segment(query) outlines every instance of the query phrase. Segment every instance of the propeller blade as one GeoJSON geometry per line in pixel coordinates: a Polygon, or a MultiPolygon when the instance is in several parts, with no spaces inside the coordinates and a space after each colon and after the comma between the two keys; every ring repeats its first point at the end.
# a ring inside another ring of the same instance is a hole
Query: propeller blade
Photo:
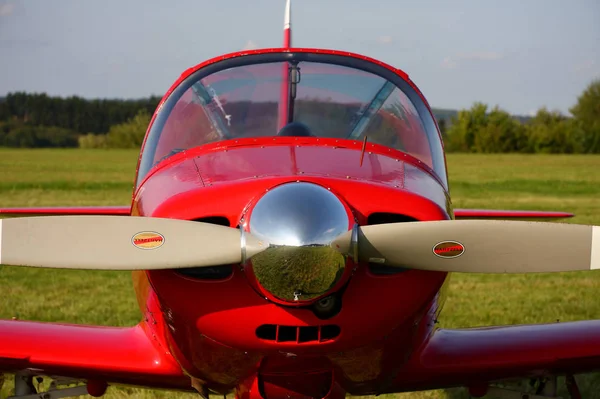
{"type": "MultiPolygon", "coordinates": [[[[148,217],[94,216],[51,216],[7,219],[0,220],[0,264],[55,268],[119,270],[145,270],[211,266],[238,263],[242,260],[242,242],[240,230],[233,228],[198,222],[148,217]]],[[[244,237],[244,251],[247,258],[266,248],[267,244],[246,233],[244,237]]]]}
{"type": "MultiPolygon", "coordinates": [[[[360,227],[358,235],[358,254],[360,260],[378,263],[391,266],[434,271],[476,273],[523,273],[577,271],[595,269],[600,269],[600,227],[569,224],[513,221],[480,220],[412,222],[375,225],[360,227]]],[[[340,236],[332,243],[333,247],[345,254],[352,254],[351,231],[340,236]]]]}

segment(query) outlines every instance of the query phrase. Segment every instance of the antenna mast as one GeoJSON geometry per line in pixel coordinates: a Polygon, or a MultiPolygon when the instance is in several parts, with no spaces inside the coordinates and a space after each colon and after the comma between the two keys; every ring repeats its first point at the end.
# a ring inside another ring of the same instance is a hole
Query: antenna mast
{"type": "MultiPolygon", "coordinates": [[[[290,90],[289,77],[289,67],[288,63],[283,63],[282,68],[282,77],[280,97],[278,107],[278,131],[288,123],[289,117],[290,90]]],[[[286,0],[286,3],[284,19],[284,34],[283,47],[287,49],[291,48],[292,41],[291,34],[291,0],[286,0]]]]}
{"type": "Polygon", "coordinates": [[[287,0],[286,3],[284,22],[284,36],[283,47],[286,48],[290,48],[292,44],[291,27],[291,0],[287,0]]]}

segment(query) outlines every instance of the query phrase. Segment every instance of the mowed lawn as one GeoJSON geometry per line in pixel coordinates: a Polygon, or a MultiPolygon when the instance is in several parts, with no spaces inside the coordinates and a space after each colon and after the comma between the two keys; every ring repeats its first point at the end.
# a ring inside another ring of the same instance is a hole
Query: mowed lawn
{"type": "MultiPolygon", "coordinates": [[[[569,211],[578,215],[569,222],[600,225],[600,156],[502,155],[468,155],[450,154],[447,159],[454,207],[569,211]]],[[[443,327],[449,328],[522,323],[536,323],[590,319],[600,319],[600,272],[503,276],[453,275],[449,299],[440,320],[443,327]]],[[[0,149],[0,207],[76,205],[120,205],[129,204],[138,152],[126,150],[22,150],[0,149]]],[[[57,271],[3,267],[0,271],[0,318],[18,317],[19,319],[121,326],[134,325],[140,317],[134,297],[129,273],[68,271],[57,271]]],[[[600,398],[600,374],[577,376],[585,398],[600,398]]],[[[111,388],[107,396],[111,398],[132,396],[142,398],[165,397],[171,394],[137,389],[111,388]]],[[[389,396],[407,398],[467,398],[464,389],[389,396]]],[[[8,395],[9,382],[0,397],[8,395]]]]}

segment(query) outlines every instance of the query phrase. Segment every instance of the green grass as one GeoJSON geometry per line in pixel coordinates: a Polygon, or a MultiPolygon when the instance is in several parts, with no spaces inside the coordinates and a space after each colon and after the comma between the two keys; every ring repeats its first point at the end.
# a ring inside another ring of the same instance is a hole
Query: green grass
{"type": "Polygon", "coordinates": [[[82,150],[78,149],[62,150],[41,149],[31,150],[21,150],[0,148],[0,206],[5,207],[35,206],[88,205],[116,205],[129,204],[133,188],[138,151],[126,150],[82,150]]]}
{"type": "MultiPolygon", "coordinates": [[[[575,212],[577,216],[567,222],[600,225],[600,156],[524,155],[471,155],[449,154],[448,159],[454,207],[547,210],[575,212]]],[[[523,323],[535,323],[591,319],[600,319],[600,272],[501,276],[453,275],[449,297],[440,321],[445,328],[523,323]]],[[[0,207],[19,206],[92,205],[121,205],[129,203],[138,151],[68,150],[16,150],[0,149],[0,207]]],[[[140,318],[134,296],[129,273],[64,271],[4,267],[0,272],[0,318],[20,317],[20,319],[123,326],[136,324],[140,318]]],[[[577,376],[585,398],[600,398],[600,374],[577,376]]],[[[165,397],[166,393],[138,389],[110,388],[108,398],[134,397],[139,398],[165,397]]],[[[467,398],[463,389],[384,396],[399,398],[467,398]]],[[[0,395],[7,395],[9,382],[0,395]]],[[[174,397],[189,397],[177,393],[174,397]]]]}

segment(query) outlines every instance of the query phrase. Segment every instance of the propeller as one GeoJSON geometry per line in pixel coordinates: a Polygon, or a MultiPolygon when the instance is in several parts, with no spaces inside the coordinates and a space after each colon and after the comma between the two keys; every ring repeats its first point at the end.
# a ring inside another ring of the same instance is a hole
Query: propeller
{"type": "Polygon", "coordinates": [[[0,219],[0,264],[53,268],[124,270],[147,270],[210,266],[237,263],[265,249],[269,245],[246,233],[242,234],[238,229],[205,223],[162,218],[121,216],[50,216],[7,219],[0,219]]]}
{"type": "MultiPolygon", "coordinates": [[[[395,223],[360,227],[358,233],[358,259],[390,266],[435,271],[477,273],[523,273],[577,271],[595,269],[600,269],[600,227],[570,224],[490,220],[466,220],[462,221],[449,220],[441,221],[395,223]]],[[[333,248],[345,254],[352,255],[354,251],[352,232],[347,232],[339,236],[332,244],[333,248]]]]}
{"type": "MultiPolygon", "coordinates": [[[[54,268],[121,270],[146,270],[212,266],[239,263],[267,249],[270,244],[237,229],[205,223],[163,218],[120,216],[49,216],[7,219],[0,220],[0,264],[54,268]]],[[[331,245],[337,252],[354,257],[358,253],[358,260],[379,263],[386,266],[448,272],[487,273],[518,273],[575,271],[600,269],[600,227],[569,224],[488,220],[437,221],[397,223],[364,226],[338,236],[331,245]]]]}

